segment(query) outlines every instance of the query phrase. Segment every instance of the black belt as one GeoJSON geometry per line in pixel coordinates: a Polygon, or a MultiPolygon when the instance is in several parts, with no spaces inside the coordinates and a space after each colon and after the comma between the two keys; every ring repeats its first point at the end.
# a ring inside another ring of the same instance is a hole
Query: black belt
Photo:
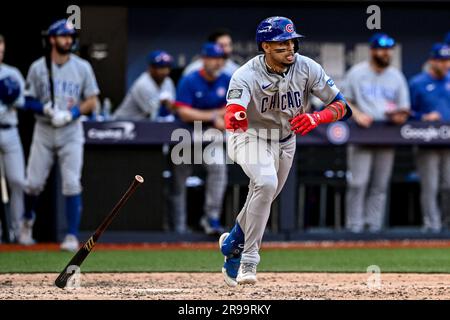
{"type": "Polygon", "coordinates": [[[15,125],[7,124],[0,124],[0,129],[9,129],[17,127],[15,125]]]}
{"type": "Polygon", "coordinates": [[[292,136],[293,134],[292,133],[290,134],[286,137],[279,140],[279,142],[283,143],[284,142],[288,141],[292,136]]]}

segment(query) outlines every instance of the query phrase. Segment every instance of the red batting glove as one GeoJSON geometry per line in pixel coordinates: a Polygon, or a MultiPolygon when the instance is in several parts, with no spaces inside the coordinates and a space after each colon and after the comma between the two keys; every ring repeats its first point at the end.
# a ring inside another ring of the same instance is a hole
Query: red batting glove
{"type": "Polygon", "coordinates": [[[290,118],[291,130],[296,134],[300,133],[302,136],[305,135],[312,130],[322,123],[330,123],[336,121],[340,119],[345,115],[346,105],[344,101],[338,100],[328,105],[325,109],[319,112],[309,113],[305,113],[298,115],[291,119],[290,118]]]}
{"type": "Polygon", "coordinates": [[[248,129],[248,120],[246,114],[246,110],[245,108],[237,104],[227,105],[225,116],[224,114],[225,128],[228,130],[233,132],[236,131],[240,130],[245,131],[248,129]]]}
{"type": "Polygon", "coordinates": [[[320,124],[322,123],[321,117],[318,111],[313,113],[305,113],[298,115],[292,119],[290,121],[291,125],[291,129],[295,134],[299,134],[299,133],[303,136],[307,134],[309,132],[314,129],[320,124]]]}

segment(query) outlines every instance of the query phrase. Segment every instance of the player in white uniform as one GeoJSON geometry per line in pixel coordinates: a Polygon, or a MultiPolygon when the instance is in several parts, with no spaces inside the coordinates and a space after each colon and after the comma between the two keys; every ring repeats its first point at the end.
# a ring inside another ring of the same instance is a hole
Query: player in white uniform
{"type": "Polygon", "coordinates": [[[30,66],[26,82],[26,107],[36,112],[36,119],[26,176],[25,218],[27,222],[24,226],[23,234],[24,238],[32,242],[31,233],[34,216],[34,209],[37,197],[43,190],[48,176],[54,162],[54,155],[58,158],[62,179],[62,193],[65,199],[65,206],[68,228],[67,234],[60,248],[64,250],[75,251],[78,247],[78,232],[82,207],[81,195],[82,189],[80,181],[83,161],[83,154],[84,136],[82,124],[79,119],[81,114],[90,114],[94,109],[98,102],[99,89],[91,65],[86,61],[71,53],[73,38],[76,33],[73,25],[65,20],[59,20],[50,26],[48,33],[48,39],[51,49],[48,62],[51,66],[52,83],[49,79],[48,69],[45,56],[37,60],[30,66]],[[53,94],[50,93],[53,86],[53,94]]]}
{"type": "Polygon", "coordinates": [[[256,283],[256,268],[260,260],[259,252],[262,238],[270,213],[271,204],[281,190],[288,176],[296,147],[296,134],[304,135],[322,123],[328,123],[347,118],[351,115],[351,111],[335,84],[325,73],[321,66],[311,59],[296,53],[301,35],[297,34],[291,20],[283,17],[271,17],[262,21],[257,28],[256,39],[259,49],[264,52],[249,61],[234,73],[227,94],[227,110],[225,116],[226,128],[233,132],[229,138],[227,147],[230,158],[239,164],[250,179],[249,192],[244,206],[238,216],[236,224],[230,232],[221,235],[219,242],[225,261],[222,271],[227,285],[234,286],[238,284],[256,283]],[[326,107],[320,112],[308,113],[310,106],[310,93],[322,100],[326,107]]]}
{"type": "Polygon", "coordinates": [[[135,120],[148,120],[157,121],[165,119],[167,121],[171,115],[174,121],[174,117],[170,112],[175,99],[175,87],[173,81],[169,76],[173,58],[167,52],[158,50],[150,53],[147,58],[149,66],[148,70],[142,73],[139,77],[133,84],[123,101],[114,114],[114,119],[135,120]]]}
{"type": "Polygon", "coordinates": [[[16,68],[3,63],[3,59],[5,50],[5,43],[4,39],[0,34],[0,150],[1,154],[0,161],[3,161],[6,179],[8,183],[11,195],[10,208],[10,233],[14,239],[18,239],[23,211],[23,188],[25,180],[25,165],[22,145],[17,127],[18,121],[16,108],[24,105],[24,92],[25,82],[19,70],[16,68]]]}

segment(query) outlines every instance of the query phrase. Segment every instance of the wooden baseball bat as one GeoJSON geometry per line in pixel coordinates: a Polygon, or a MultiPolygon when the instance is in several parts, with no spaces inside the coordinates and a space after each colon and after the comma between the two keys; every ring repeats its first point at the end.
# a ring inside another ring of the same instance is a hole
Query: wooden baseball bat
{"type": "Polygon", "coordinates": [[[138,186],[142,184],[144,180],[140,175],[136,175],[132,183],[128,189],[114,207],[94,233],[85,243],[79,250],[72,258],[64,269],[59,275],[55,281],[55,285],[60,288],[66,288],[67,282],[72,275],[77,271],[74,268],[78,268],[89,254],[97,242],[99,238],[110,224],[119,211],[134,192],[138,186]]]}

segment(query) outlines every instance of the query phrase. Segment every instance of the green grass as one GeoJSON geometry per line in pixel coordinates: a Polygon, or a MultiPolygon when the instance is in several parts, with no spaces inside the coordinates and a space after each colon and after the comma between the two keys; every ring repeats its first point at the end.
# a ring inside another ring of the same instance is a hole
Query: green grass
{"type": "MultiPolygon", "coordinates": [[[[261,262],[258,268],[259,271],[304,272],[366,272],[368,265],[378,265],[382,272],[450,273],[450,248],[403,248],[401,249],[333,249],[281,250],[269,250],[261,252],[261,262]]],[[[196,272],[218,272],[223,262],[223,258],[218,251],[205,250],[129,251],[98,251],[94,250],[82,265],[82,272],[168,272],[173,271],[196,272]]],[[[44,251],[36,252],[21,251],[19,252],[0,252],[0,273],[27,272],[60,272],[73,255],[69,253],[44,251]]]]}

